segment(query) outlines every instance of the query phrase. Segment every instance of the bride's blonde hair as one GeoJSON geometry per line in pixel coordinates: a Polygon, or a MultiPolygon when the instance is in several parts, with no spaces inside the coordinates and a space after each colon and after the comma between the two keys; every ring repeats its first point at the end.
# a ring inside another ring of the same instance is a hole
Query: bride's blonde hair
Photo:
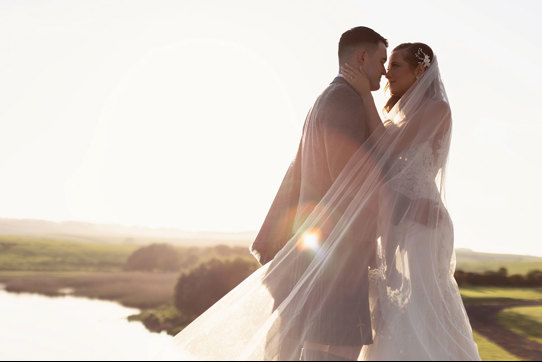
{"type": "MultiPolygon", "coordinates": [[[[398,51],[402,51],[403,58],[410,66],[413,70],[422,62],[416,55],[420,49],[429,56],[431,62],[433,62],[434,54],[431,48],[427,44],[416,42],[418,43],[403,43],[394,48],[392,52],[398,51]]],[[[389,112],[398,101],[402,97],[398,96],[391,95],[384,107],[385,112],[389,112]]],[[[389,88],[389,81],[384,88],[386,92],[389,88]]]]}

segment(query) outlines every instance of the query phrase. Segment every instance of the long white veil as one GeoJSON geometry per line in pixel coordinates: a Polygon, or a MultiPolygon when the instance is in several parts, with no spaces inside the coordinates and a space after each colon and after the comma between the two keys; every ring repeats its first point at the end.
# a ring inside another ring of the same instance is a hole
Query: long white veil
{"type": "Polygon", "coordinates": [[[453,275],[455,267],[452,224],[443,202],[443,177],[450,144],[451,130],[451,112],[435,58],[432,65],[389,112],[384,129],[371,135],[368,141],[352,157],[320,203],[314,207],[309,215],[297,220],[295,234],[276,255],[273,260],[261,267],[177,335],[175,341],[178,359],[217,360],[298,360],[300,348],[305,341],[320,343],[331,339],[335,345],[363,344],[352,340],[357,337],[340,326],[355,320],[361,325],[372,319],[374,344],[365,347],[359,358],[386,359],[383,349],[392,351],[391,357],[438,359],[479,359],[470,326],[453,275]],[[361,305],[365,297],[371,299],[371,316],[364,315],[356,306],[361,305]],[[370,275],[371,295],[360,292],[370,275]],[[397,355],[403,343],[407,350],[397,355]]]}

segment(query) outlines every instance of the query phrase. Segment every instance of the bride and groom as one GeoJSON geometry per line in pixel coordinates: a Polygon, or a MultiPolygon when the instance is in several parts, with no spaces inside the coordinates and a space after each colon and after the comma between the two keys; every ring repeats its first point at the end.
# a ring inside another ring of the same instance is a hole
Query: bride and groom
{"type": "Polygon", "coordinates": [[[443,185],[451,135],[451,112],[438,67],[437,59],[430,47],[422,43],[401,44],[392,51],[386,70],[388,41],[367,27],[355,27],[341,35],[338,52],[341,72],[317,99],[306,118],[298,151],[286,174],[251,250],[262,266],[177,335],[174,340],[180,353],[187,359],[228,360],[480,360],[479,355],[453,273],[455,269],[452,223],[443,202],[443,185]],[[391,96],[385,107],[385,120],[381,120],[370,91],[379,90],[381,76],[386,76],[391,96]]]}

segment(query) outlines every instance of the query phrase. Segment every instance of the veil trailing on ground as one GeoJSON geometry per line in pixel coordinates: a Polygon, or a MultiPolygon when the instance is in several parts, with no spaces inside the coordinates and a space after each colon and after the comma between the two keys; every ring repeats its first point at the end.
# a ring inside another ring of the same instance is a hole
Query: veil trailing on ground
{"type": "Polygon", "coordinates": [[[354,359],[386,359],[390,357],[432,359],[478,359],[477,349],[472,339],[472,333],[453,274],[455,267],[452,224],[443,202],[443,181],[451,134],[451,112],[435,58],[431,65],[386,116],[385,126],[373,133],[368,140],[350,159],[321,202],[312,206],[309,213],[297,215],[293,237],[289,239],[272,260],[261,267],[177,335],[174,339],[177,359],[224,360],[298,360],[301,347],[307,342],[326,345],[347,346],[369,344],[354,359]],[[372,336],[362,342],[360,334],[342,326],[352,325],[352,321],[360,328],[371,322],[372,336]],[[366,300],[370,300],[371,315],[366,315],[360,307],[366,300]],[[363,291],[370,280],[370,295],[363,291]]]}

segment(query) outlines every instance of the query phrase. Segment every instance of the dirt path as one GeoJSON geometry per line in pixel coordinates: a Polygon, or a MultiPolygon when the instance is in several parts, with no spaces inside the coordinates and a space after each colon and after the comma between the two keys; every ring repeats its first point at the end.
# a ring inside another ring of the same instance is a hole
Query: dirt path
{"type": "Polygon", "coordinates": [[[507,329],[499,324],[497,316],[500,311],[507,308],[522,306],[542,306],[542,302],[494,302],[496,303],[472,304],[467,304],[466,309],[473,329],[474,329],[485,337],[503,348],[509,352],[521,358],[534,361],[542,361],[542,345],[527,339],[507,329]]]}

